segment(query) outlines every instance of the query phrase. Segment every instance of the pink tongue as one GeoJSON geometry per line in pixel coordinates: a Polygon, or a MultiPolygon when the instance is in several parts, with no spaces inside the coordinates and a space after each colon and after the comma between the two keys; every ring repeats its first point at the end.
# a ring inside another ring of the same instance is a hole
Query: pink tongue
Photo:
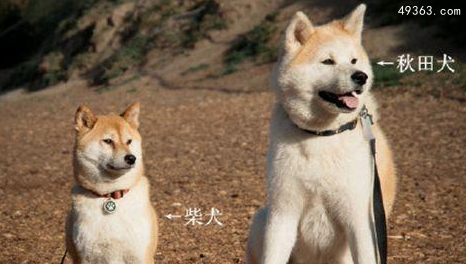
{"type": "Polygon", "coordinates": [[[351,109],[357,108],[358,104],[358,98],[353,96],[341,96],[337,98],[344,103],[348,108],[353,108],[351,109]]]}

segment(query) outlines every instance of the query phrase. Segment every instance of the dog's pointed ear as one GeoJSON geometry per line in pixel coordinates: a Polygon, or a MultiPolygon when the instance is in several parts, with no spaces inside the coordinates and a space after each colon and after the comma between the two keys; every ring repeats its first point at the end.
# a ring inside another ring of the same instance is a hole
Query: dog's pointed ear
{"type": "Polygon", "coordinates": [[[366,8],[366,4],[360,4],[360,5],[356,7],[353,11],[341,20],[344,29],[352,35],[356,37],[356,38],[360,40],[363,28],[364,16],[366,8]]]}
{"type": "Polygon", "coordinates": [[[139,102],[135,102],[131,104],[121,115],[133,128],[137,129],[139,126],[139,118],[140,108],[140,104],[139,102]]]}
{"type": "Polygon", "coordinates": [[[75,127],[76,131],[81,132],[79,133],[90,131],[94,126],[97,120],[95,116],[88,107],[84,106],[80,106],[77,110],[75,116],[75,127]]]}
{"type": "Polygon", "coordinates": [[[297,50],[304,45],[311,35],[315,30],[311,22],[307,16],[303,12],[299,11],[293,17],[290,23],[285,31],[285,45],[284,45],[286,52],[293,52],[297,50]]]}

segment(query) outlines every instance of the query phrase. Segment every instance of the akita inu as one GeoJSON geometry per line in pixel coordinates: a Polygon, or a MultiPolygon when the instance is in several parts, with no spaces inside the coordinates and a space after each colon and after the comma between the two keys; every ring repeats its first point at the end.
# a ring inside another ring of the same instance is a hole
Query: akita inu
{"type": "Polygon", "coordinates": [[[68,216],[66,227],[66,241],[67,249],[74,263],[111,264],[141,264],[154,263],[153,257],[156,249],[158,230],[156,214],[149,198],[149,185],[148,180],[144,175],[141,144],[141,137],[138,131],[139,103],[134,103],[119,116],[115,115],[96,116],[85,106],[79,107],[75,117],[76,131],[76,139],[74,151],[74,173],[76,184],[72,190],[72,209],[68,216]]]}
{"type": "Polygon", "coordinates": [[[370,91],[373,77],[369,59],[361,44],[361,37],[365,5],[360,5],[345,18],[317,27],[301,12],[296,13],[285,32],[282,53],[272,75],[272,86],[276,95],[276,103],[272,116],[268,157],[268,205],[257,212],[253,220],[247,247],[247,263],[278,264],[294,263],[311,264],[329,263],[350,264],[375,264],[376,260],[370,221],[372,185],[372,159],[368,141],[364,137],[358,115],[364,104],[374,117],[375,124],[372,128],[377,140],[377,161],[387,215],[391,211],[396,189],[395,171],[390,150],[385,137],[377,125],[376,105],[370,91]]]}

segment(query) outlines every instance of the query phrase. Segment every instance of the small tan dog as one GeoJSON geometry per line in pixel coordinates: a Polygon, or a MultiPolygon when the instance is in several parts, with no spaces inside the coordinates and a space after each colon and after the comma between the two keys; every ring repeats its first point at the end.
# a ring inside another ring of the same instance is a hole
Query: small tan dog
{"type": "Polygon", "coordinates": [[[393,205],[396,188],[395,170],[389,145],[378,124],[376,103],[371,94],[372,74],[370,62],[361,44],[361,38],[365,5],[360,5],[346,17],[321,26],[314,26],[305,14],[297,12],[285,32],[282,53],[272,76],[272,83],[276,96],[276,103],[272,115],[267,165],[268,187],[268,205],[257,212],[252,223],[247,250],[247,264],[354,264],[375,264],[376,260],[370,221],[371,210],[372,180],[371,154],[368,141],[364,137],[358,116],[365,105],[374,118],[373,132],[377,141],[377,162],[381,179],[382,190],[387,216],[393,205]]]}
{"type": "Polygon", "coordinates": [[[157,217],[149,198],[149,185],[148,180],[144,175],[142,158],[141,137],[138,131],[139,103],[133,103],[120,116],[114,115],[95,116],[86,106],[79,107],[75,116],[76,130],[76,139],[74,151],[74,175],[77,183],[72,190],[72,209],[68,216],[66,227],[66,241],[67,249],[75,264],[81,263],[86,264],[143,264],[154,263],[153,257],[155,253],[158,234],[157,217]]]}

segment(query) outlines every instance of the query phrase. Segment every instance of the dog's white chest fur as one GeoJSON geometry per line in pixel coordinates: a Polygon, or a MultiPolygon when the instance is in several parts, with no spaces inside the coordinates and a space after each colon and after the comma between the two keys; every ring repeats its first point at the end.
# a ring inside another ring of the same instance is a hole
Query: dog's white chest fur
{"type": "Polygon", "coordinates": [[[360,125],[352,130],[328,137],[311,135],[297,128],[289,119],[283,109],[278,107],[273,111],[268,158],[268,206],[260,210],[255,216],[249,240],[248,263],[281,264],[285,263],[302,264],[311,263],[366,264],[375,262],[370,226],[370,201],[372,189],[372,167],[369,143],[364,139],[360,125]],[[357,255],[351,256],[350,247],[357,248],[357,255]]]}
{"type": "Polygon", "coordinates": [[[82,187],[75,187],[72,192],[73,202],[73,208],[70,216],[75,218],[73,228],[73,241],[76,248],[76,251],[80,253],[81,259],[84,263],[145,263],[148,247],[151,241],[151,234],[150,230],[153,230],[151,214],[147,186],[141,183],[147,179],[143,179],[121,199],[113,200],[116,204],[116,211],[112,214],[107,214],[103,212],[103,203],[108,198],[97,198],[87,192],[83,191],[82,187]]]}
{"type": "Polygon", "coordinates": [[[272,140],[269,152],[269,193],[271,197],[279,196],[280,202],[272,198],[270,207],[280,210],[282,201],[301,205],[301,211],[298,216],[298,226],[296,242],[293,248],[292,260],[297,264],[301,260],[313,259],[318,263],[330,261],[329,256],[339,255],[338,250],[343,252],[346,241],[346,235],[342,227],[345,223],[340,218],[350,218],[356,212],[347,210],[364,204],[368,209],[360,217],[368,217],[372,181],[371,160],[368,143],[363,137],[359,126],[354,130],[328,137],[317,137],[293,128],[291,122],[286,119],[278,120],[278,125],[272,128],[272,140]]]}

